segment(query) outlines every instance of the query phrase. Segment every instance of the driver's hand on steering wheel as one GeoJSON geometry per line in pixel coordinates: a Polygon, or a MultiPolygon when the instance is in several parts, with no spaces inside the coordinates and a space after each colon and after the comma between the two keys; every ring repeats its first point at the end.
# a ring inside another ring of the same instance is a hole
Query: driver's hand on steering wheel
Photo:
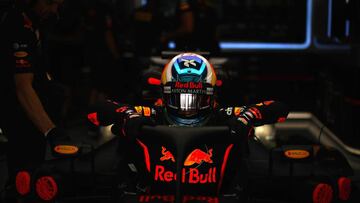
{"type": "Polygon", "coordinates": [[[235,134],[240,136],[249,137],[253,129],[251,122],[247,121],[245,117],[239,116],[235,116],[229,119],[229,126],[232,134],[235,134]]]}
{"type": "Polygon", "coordinates": [[[143,125],[151,125],[151,126],[155,125],[155,123],[151,117],[148,117],[144,116],[140,113],[138,113],[134,111],[132,112],[128,111],[126,116],[124,119],[122,124],[114,124],[111,130],[115,134],[121,134],[121,133],[126,136],[132,137],[136,138],[139,133],[143,125]]]}

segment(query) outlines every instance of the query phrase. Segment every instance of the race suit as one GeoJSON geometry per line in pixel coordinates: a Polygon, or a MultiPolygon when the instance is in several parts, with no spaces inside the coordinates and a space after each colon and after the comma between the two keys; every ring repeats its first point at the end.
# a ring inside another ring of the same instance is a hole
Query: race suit
{"type": "MultiPolygon", "coordinates": [[[[289,112],[287,106],[281,102],[275,101],[266,101],[255,104],[244,106],[237,106],[221,107],[217,104],[207,119],[206,125],[228,125],[231,119],[237,120],[247,126],[252,127],[268,124],[273,124],[277,122],[284,122],[289,112]]],[[[94,112],[89,113],[89,120],[98,125],[108,125],[116,123],[121,123],[128,117],[135,114],[152,120],[155,125],[177,125],[170,122],[167,118],[168,116],[160,98],[153,107],[145,106],[133,106],[126,104],[122,104],[109,100],[105,103],[100,104],[94,108],[94,112]]]]}

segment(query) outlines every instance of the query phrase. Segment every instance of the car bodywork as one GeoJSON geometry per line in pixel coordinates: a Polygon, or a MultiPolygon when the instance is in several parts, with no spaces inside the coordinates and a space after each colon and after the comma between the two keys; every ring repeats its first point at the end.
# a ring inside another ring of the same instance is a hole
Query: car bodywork
{"type": "MultiPolygon", "coordinates": [[[[351,200],[351,181],[359,167],[359,151],[345,145],[328,129],[309,112],[290,112],[287,122],[255,127],[255,136],[249,139],[249,145],[240,145],[241,136],[232,134],[227,126],[207,127],[144,126],[139,136],[134,139],[111,134],[111,125],[100,127],[97,135],[90,137],[85,135],[81,152],[78,156],[55,158],[49,155],[42,167],[31,170],[23,170],[29,174],[21,177],[17,186],[19,196],[25,199],[36,199],[44,201],[71,202],[91,201],[112,202],[206,202],[210,203],[247,201],[252,202],[326,202],[351,200]]],[[[78,129],[73,133],[88,134],[78,129]]]]}

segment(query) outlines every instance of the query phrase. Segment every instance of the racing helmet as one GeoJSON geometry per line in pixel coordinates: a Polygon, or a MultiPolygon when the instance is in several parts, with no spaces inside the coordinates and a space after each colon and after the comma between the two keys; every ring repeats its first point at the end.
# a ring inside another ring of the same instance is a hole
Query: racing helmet
{"type": "Polygon", "coordinates": [[[171,124],[180,125],[187,125],[196,126],[201,125],[206,122],[210,115],[213,107],[216,82],[217,78],[214,69],[207,59],[200,55],[195,53],[184,53],[174,56],[163,70],[161,77],[161,81],[163,96],[163,100],[165,107],[165,116],[171,124]]]}

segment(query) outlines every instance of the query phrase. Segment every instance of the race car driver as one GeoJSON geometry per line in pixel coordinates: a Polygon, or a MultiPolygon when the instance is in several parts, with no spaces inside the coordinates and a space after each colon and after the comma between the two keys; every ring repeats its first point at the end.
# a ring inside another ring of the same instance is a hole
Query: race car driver
{"type": "Polygon", "coordinates": [[[216,95],[217,79],[215,71],[210,63],[202,56],[195,53],[184,53],[176,56],[170,60],[163,70],[160,83],[162,88],[162,98],[157,101],[153,107],[137,106],[133,106],[125,104],[120,104],[115,101],[109,101],[99,105],[96,114],[89,114],[89,119],[100,125],[119,124],[113,126],[113,132],[119,135],[120,131],[131,136],[138,128],[141,123],[150,121],[154,124],[185,126],[226,125],[230,125],[233,131],[243,131],[240,133],[248,133],[255,126],[285,121],[288,114],[288,109],[286,105],[278,101],[265,101],[253,105],[233,107],[221,107],[216,101],[216,95]],[[120,125],[120,129],[116,127],[120,125]]]}
{"type": "MultiPolygon", "coordinates": [[[[162,98],[157,101],[154,106],[150,107],[142,106],[133,106],[126,104],[121,104],[114,101],[108,101],[97,106],[88,116],[89,120],[94,124],[99,125],[107,125],[114,124],[111,129],[114,134],[119,135],[119,139],[126,143],[121,145],[125,157],[129,157],[129,151],[134,150],[134,144],[136,139],[140,133],[141,125],[162,125],[196,127],[199,126],[229,126],[230,133],[235,135],[241,150],[242,161],[246,162],[246,158],[250,152],[248,138],[254,134],[253,127],[268,124],[285,121],[288,114],[288,110],[286,105],[278,101],[265,101],[253,105],[232,107],[221,107],[216,101],[216,95],[217,79],[215,71],[207,59],[200,55],[193,53],[184,53],[176,56],[170,60],[163,70],[161,77],[161,81],[157,81],[162,90],[162,98]]],[[[239,173],[237,176],[232,178],[234,183],[244,186],[247,180],[239,173]]],[[[241,164],[241,174],[247,173],[246,164],[241,164]]],[[[156,84],[156,80],[151,82],[156,84]]]]}

